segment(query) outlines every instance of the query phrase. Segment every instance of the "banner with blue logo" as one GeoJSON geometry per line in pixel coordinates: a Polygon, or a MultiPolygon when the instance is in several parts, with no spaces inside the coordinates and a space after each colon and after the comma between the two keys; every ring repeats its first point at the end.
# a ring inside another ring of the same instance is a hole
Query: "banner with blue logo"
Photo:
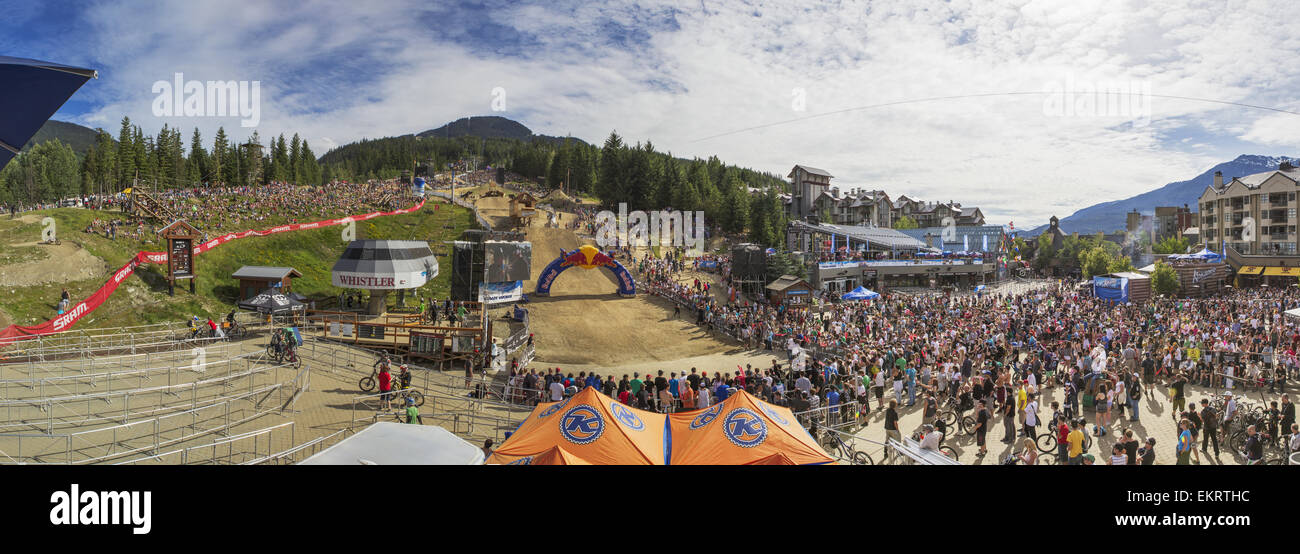
{"type": "Polygon", "coordinates": [[[487,304],[495,304],[513,302],[517,302],[523,299],[523,281],[508,281],[510,282],[492,283],[481,283],[479,289],[479,302],[487,304]]]}
{"type": "Polygon", "coordinates": [[[1120,302],[1129,302],[1128,278],[1106,277],[1096,276],[1093,281],[1094,295],[1098,298],[1120,302]]]}

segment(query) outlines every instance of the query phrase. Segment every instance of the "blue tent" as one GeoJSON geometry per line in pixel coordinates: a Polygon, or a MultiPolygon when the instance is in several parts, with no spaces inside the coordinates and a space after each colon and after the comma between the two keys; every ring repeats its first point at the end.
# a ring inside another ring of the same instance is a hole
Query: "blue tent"
{"type": "Polygon", "coordinates": [[[1176,259],[1195,260],[1202,261],[1208,263],[1219,263],[1223,261],[1223,256],[1207,249],[1209,248],[1204,248],[1200,251],[1195,253],[1172,257],[1176,259]]]}
{"type": "Polygon", "coordinates": [[[860,286],[855,289],[841,296],[841,300],[868,300],[876,298],[880,296],[879,293],[866,289],[865,287],[860,286]]]}
{"type": "Polygon", "coordinates": [[[30,59],[0,56],[0,110],[4,111],[0,119],[0,168],[4,167],[21,149],[40,128],[89,78],[97,77],[97,71],[30,59]]]}

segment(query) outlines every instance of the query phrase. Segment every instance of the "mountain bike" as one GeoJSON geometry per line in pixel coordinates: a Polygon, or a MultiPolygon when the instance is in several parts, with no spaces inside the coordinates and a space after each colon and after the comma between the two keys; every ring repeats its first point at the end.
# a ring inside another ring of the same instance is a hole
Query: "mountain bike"
{"type": "Polygon", "coordinates": [[[844,440],[839,433],[829,430],[827,430],[823,435],[821,442],[824,449],[831,452],[837,452],[842,459],[850,460],[853,465],[874,465],[874,462],[866,452],[856,450],[853,444],[844,440]]]}
{"type": "Polygon", "coordinates": [[[391,368],[391,361],[388,355],[384,355],[373,365],[371,374],[359,380],[358,384],[361,390],[365,392],[369,392],[375,389],[376,383],[376,378],[380,372],[381,366],[391,368]]]}

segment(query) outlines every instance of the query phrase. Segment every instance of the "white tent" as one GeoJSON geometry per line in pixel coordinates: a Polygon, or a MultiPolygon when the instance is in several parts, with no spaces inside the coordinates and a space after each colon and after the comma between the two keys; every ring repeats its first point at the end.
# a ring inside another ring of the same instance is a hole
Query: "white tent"
{"type": "Polygon", "coordinates": [[[1153,273],[1156,267],[1154,263],[1143,267],[1136,270],[1138,273],[1149,274],[1153,273]]]}
{"type": "Polygon", "coordinates": [[[1284,312],[1284,316],[1289,320],[1296,321],[1300,321],[1300,308],[1293,308],[1295,309],[1288,310],[1284,312]]]}
{"type": "Polygon", "coordinates": [[[478,465],[484,464],[485,457],[481,449],[438,426],[406,424],[391,422],[378,422],[303,461],[302,465],[478,465]]]}

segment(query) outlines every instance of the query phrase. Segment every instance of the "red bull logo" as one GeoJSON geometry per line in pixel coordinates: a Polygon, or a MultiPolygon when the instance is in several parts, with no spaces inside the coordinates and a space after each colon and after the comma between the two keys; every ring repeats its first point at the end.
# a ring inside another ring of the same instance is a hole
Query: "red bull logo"
{"type": "Polygon", "coordinates": [[[598,267],[613,267],[617,266],[617,262],[609,256],[603,253],[596,247],[589,245],[584,245],[573,251],[563,256],[563,260],[562,267],[575,266],[585,269],[592,269],[598,267]]]}

